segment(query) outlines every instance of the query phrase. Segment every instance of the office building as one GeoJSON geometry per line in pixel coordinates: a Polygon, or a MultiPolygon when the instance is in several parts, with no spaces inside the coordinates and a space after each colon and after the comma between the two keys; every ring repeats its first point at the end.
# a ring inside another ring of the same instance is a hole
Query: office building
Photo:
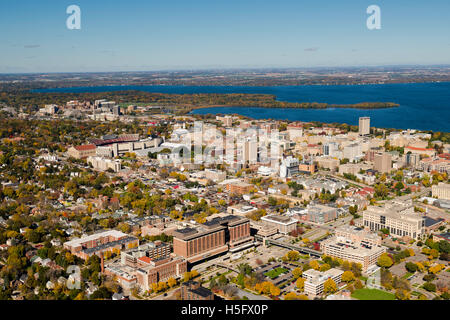
{"type": "Polygon", "coordinates": [[[290,156],[285,159],[283,159],[282,163],[280,166],[280,177],[282,178],[291,177],[299,172],[299,161],[298,159],[291,156],[290,156]]]}
{"type": "Polygon", "coordinates": [[[324,205],[314,204],[312,205],[308,205],[306,214],[301,216],[304,220],[320,224],[323,224],[338,218],[336,217],[338,217],[336,208],[326,206],[324,205]]]}
{"type": "Polygon", "coordinates": [[[105,231],[69,241],[64,244],[64,248],[80,258],[85,260],[93,255],[97,255],[101,256],[106,252],[119,252],[122,250],[136,247],[140,244],[138,239],[116,230],[105,231]]]}
{"type": "Polygon", "coordinates": [[[256,140],[247,140],[243,142],[242,147],[242,160],[244,164],[247,163],[253,164],[257,163],[258,159],[258,144],[256,140]]]}
{"type": "Polygon", "coordinates": [[[174,279],[181,278],[187,270],[187,263],[185,259],[173,255],[167,256],[163,256],[156,258],[151,258],[147,255],[136,258],[135,262],[127,259],[117,263],[118,262],[111,263],[105,267],[104,273],[115,278],[124,288],[129,289],[136,287],[145,292],[152,289],[152,284],[160,282],[165,282],[172,278],[174,279]]]}
{"type": "Polygon", "coordinates": [[[324,290],[324,284],[327,280],[331,278],[335,282],[337,287],[340,284],[343,271],[335,268],[333,268],[323,272],[312,269],[308,269],[307,271],[303,272],[302,277],[305,278],[304,289],[305,293],[313,297],[318,296],[323,294],[324,290]]]}
{"type": "Polygon", "coordinates": [[[224,171],[212,169],[205,169],[205,178],[212,181],[217,182],[224,181],[226,178],[226,172],[224,171]]]}
{"type": "Polygon", "coordinates": [[[363,153],[362,151],[361,144],[357,143],[353,143],[343,148],[343,157],[349,159],[350,162],[352,162],[356,160],[358,160],[363,157],[363,153]]]}
{"type": "Polygon", "coordinates": [[[336,230],[336,234],[335,237],[325,240],[321,244],[322,251],[325,255],[361,264],[363,271],[367,271],[368,268],[376,264],[379,257],[386,251],[385,247],[381,246],[381,239],[377,234],[369,232],[361,228],[349,226],[342,226],[336,230]]]}
{"type": "Polygon", "coordinates": [[[87,163],[92,165],[92,166],[95,170],[104,171],[111,170],[115,172],[119,172],[121,169],[121,161],[117,159],[116,160],[108,159],[96,156],[93,157],[91,156],[87,158],[87,163]]]}
{"type": "Polygon", "coordinates": [[[370,206],[363,213],[363,226],[373,231],[378,231],[382,229],[387,229],[393,237],[402,237],[407,236],[416,240],[421,238],[425,231],[425,219],[422,214],[414,211],[414,206],[411,201],[405,202],[393,201],[386,203],[384,207],[370,206]]]}
{"type": "Polygon", "coordinates": [[[173,243],[174,253],[187,259],[191,263],[197,262],[210,257],[229,251],[233,252],[245,248],[253,246],[253,237],[250,236],[250,223],[248,219],[243,217],[230,215],[220,218],[214,218],[196,228],[189,228],[179,229],[173,232],[173,243]]]}
{"type": "Polygon", "coordinates": [[[388,173],[391,171],[392,167],[392,158],[391,154],[383,152],[384,153],[379,153],[374,155],[374,169],[377,171],[381,173],[388,173]]]}
{"type": "Polygon", "coordinates": [[[170,244],[164,243],[160,241],[153,242],[149,242],[132,249],[126,250],[121,252],[121,264],[128,265],[134,267],[138,267],[138,259],[143,257],[147,257],[153,259],[165,257],[169,256],[171,252],[171,248],[170,244]]]}
{"type": "Polygon", "coordinates": [[[267,215],[263,217],[262,216],[261,220],[266,226],[271,227],[276,227],[279,233],[285,234],[289,234],[289,233],[297,228],[297,221],[294,219],[288,216],[274,215],[267,215]]]}
{"type": "Polygon", "coordinates": [[[240,181],[233,181],[229,183],[226,183],[226,190],[231,194],[240,194],[240,195],[249,193],[253,188],[254,190],[254,185],[250,184],[240,181]]]}
{"type": "Polygon", "coordinates": [[[370,133],[370,117],[360,117],[359,120],[359,135],[363,136],[365,135],[369,135],[370,133]]]}
{"type": "Polygon", "coordinates": [[[439,182],[438,185],[433,185],[432,188],[432,195],[433,197],[437,197],[438,199],[449,200],[450,200],[450,184],[441,182],[439,182]]]}

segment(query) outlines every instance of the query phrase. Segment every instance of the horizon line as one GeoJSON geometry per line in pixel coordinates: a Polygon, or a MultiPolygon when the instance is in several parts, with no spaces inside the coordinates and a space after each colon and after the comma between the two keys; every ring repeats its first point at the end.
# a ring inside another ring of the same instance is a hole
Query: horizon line
{"type": "Polygon", "coordinates": [[[0,72],[0,75],[28,75],[51,74],[89,74],[112,73],[138,73],[161,72],[174,72],[219,71],[224,70],[228,71],[262,70],[300,70],[323,69],[332,69],[355,68],[369,68],[404,67],[402,68],[411,67],[419,67],[423,68],[428,67],[450,67],[450,64],[397,64],[375,65],[353,65],[331,66],[313,66],[309,67],[305,66],[301,67],[264,66],[258,67],[201,67],[190,68],[186,67],[161,69],[143,70],[138,71],[134,70],[114,71],[55,71],[33,72],[0,72]]]}

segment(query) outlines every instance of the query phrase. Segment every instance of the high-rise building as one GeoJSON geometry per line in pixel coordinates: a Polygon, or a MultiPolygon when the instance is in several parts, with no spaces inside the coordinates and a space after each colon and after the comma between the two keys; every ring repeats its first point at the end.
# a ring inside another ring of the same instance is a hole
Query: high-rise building
{"type": "Polygon", "coordinates": [[[392,165],[392,156],[388,153],[383,153],[375,154],[374,159],[374,169],[379,172],[382,173],[387,173],[391,171],[392,165]]]}
{"type": "Polygon", "coordinates": [[[359,120],[359,134],[363,136],[364,135],[369,135],[370,133],[370,117],[360,117],[359,120]]]}
{"type": "Polygon", "coordinates": [[[243,144],[242,156],[242,160],[244,164],[248,162],[248,163],[252,164],[257,163],[258,159],[258,145],[256,140],[246,140],[243,144]]]}

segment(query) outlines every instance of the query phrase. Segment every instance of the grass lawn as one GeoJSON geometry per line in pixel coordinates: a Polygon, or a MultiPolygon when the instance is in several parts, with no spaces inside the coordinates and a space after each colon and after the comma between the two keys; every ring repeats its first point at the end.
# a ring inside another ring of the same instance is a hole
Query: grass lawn
{"type": "Polygon", "coordinates": [[[375,289],[370,289],[365,288],[361,289],[355,290],[351,296],[354,298],[361,300],[395,300],[395,295],[381,290],[375,289]]]}
{"type": "Polygon", "coordinates": [[[279,268],[273,269],[263,274],[266,276],[272,279],[274,279],[280,275],[289,271],[288,269],[281,267],[277,267],[279,268]]]}
{"type": "Polygon", "coordinates": [[[402,275],[402,279],[406,279],[413,275],[413,273],[407,272],[403,277],[402,275]]]}

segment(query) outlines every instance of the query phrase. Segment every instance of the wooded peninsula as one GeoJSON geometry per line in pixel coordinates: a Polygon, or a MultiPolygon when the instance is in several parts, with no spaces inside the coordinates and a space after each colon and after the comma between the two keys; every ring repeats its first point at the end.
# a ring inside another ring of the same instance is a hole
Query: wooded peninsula
{"type": "Polygon", "coordinates": [[[11,107],[20,107],[25,108],[40,107],[46,104],[57,104],[62,105],[71,100],[92,101],[99,99],[107,99],[112,100],[119,104],[127,103],[131,104],[135,103],[164,106],[176,106],[184,112],[188,113],[194,109],[216,107],[251,107],[274,108],[292,108],[315,109],[338,108],[373,109],[394,108],[400,105],[392,102],[364,102],[352,104],[332,104],[312,102],[303,102],[299,103],[280,101],[276,100],[276,96],[267,94],[173,94],[153,93],[134,90],[129,91],[119,91],[87,93],[40,93],[27,91],[11,92],[4,92],[0,93],[0,102],[11,107]]]}

